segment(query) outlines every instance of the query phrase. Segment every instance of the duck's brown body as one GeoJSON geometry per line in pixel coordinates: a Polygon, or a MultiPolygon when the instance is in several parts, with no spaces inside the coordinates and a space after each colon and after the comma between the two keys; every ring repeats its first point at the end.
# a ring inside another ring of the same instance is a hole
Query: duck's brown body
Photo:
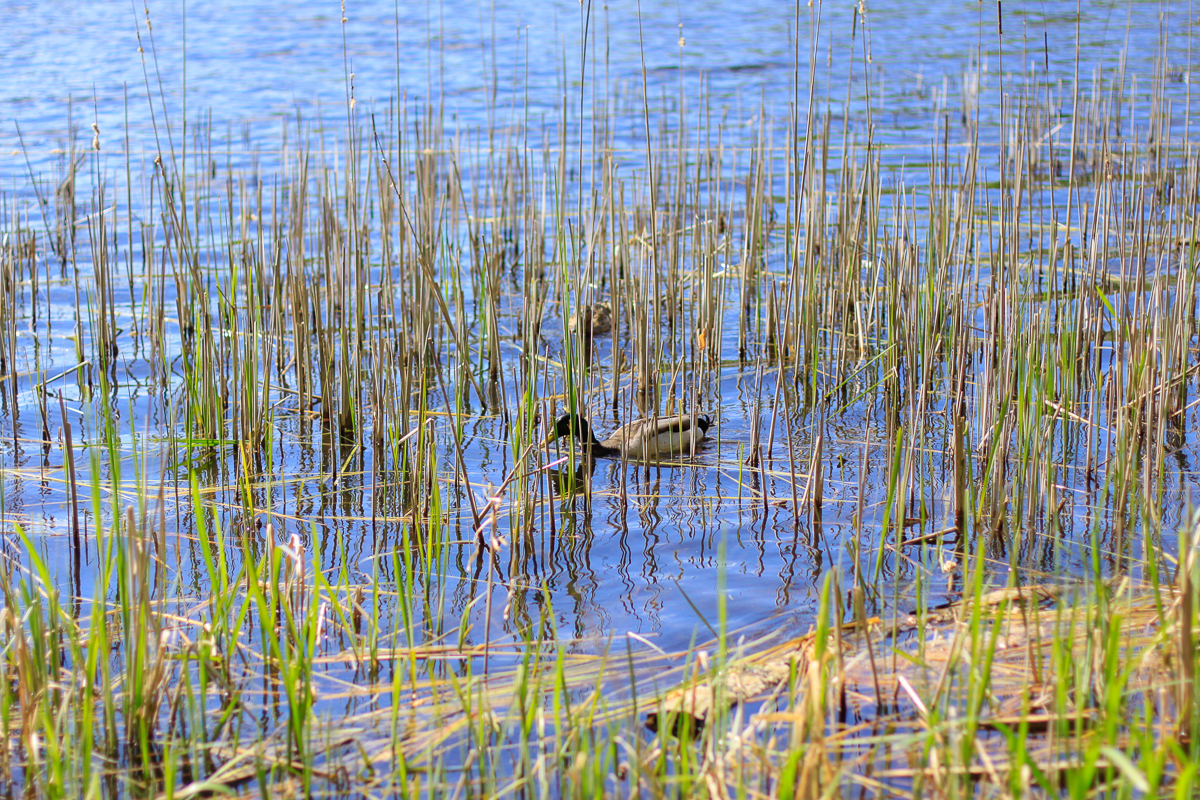
{"type": "Polygon", "coordinates": [[[586,337],[606,335],[612,331],[613,323],[612,309],[608,303],[597,303],[592,305],[586,305],[581,308],[578,316],[572,315],[569,321],[569,329],[573,332],[580,332],[586,337]]]}

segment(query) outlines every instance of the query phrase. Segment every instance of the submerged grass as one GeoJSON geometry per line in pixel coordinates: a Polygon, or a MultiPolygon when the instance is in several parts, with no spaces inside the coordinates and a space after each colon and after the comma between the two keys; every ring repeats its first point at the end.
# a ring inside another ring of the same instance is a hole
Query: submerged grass
{"type": "MultiPolygon", "coordinates": [[[[681,654],[626,643],[570,640],[536,628],[519,637],[474,644],[466,627],[417,645],[400,629],[385,631],[379,610],[391,585],[324,575],[306,560],[297,543],[257,548],[241,537],[239,567],[219,559],[208,564],[214,592],[208,602],[172,595],[150,553],[155,535],[129,514],[121,531],[106,536],[97,593],[88,603],[62,598],[43,560],[26,537],[28,568],[6,559],[3,616],[7,686],[0,704],[6,782],[49,796],[123,794],[190,797],[257,784],[266,791],[290,781],[301,794],[405,792],[590,796],[601,793],[809,796],[861,792],[909,796],[987,794],[1189,794],[1195,789],[1195,591],[1199,574],[1192,542],[1176,583],[1150,587],[1123,581],[1097,584],[1087,595],[1059,584],[986,592],[980,580],[959,604],[902,618],[838,623],[836,587],[826,582],[827,612],[815,630],[798,639],[746,638],[731,631],[681,654]]],[[[219,551],[232,544],[218,527],[200,534],[219,551]]]]}
{"type": "MultiPolygon", "coordinates": [[[[820,70],[820,6],[810,12],[807,62],[799,56],[782,114],[764,97],[750,125],[721,120],[704,81],[652,84],[644,68],[636,105],[596,80],[564,81],[556,118],[537,128],[526,109],[490,110],[487,130],[450,130],[440,105],[403,102],[366,114],[349,94],[344,130],[290,120],[269,174],[207,124],[167,127],[148,158],[124,148],[123,177],[71,138],[55,190],[33,207],[3,198],[0,285],[0,409],[8,426],[0,566],[0,784],[31,797],[192,797],[225,794],[600,797],[1190,795],[1196,789],[1198,518],[1187,511],[1188,431],[1194,418],[1198,154],[1176,131],[1163,59],[1148,90],[1107,71],[1053,85],[1037,72],[1000,73],[991,92],[977,62],[966,68],[957,127],[944,103],[932,136],[914,151],[876,140],[884,98],[820,70]],[[588,630],[578,578],[546,564],[590,562],[594,508],[617,508],[657,530],[662,499],[715,557],[715,615],[678,589],[701,623],[690,648],[661,648],[646,631],[588,630]],[[596,479],[596,465],[542,448],[543,421],[567,409],[613,420],[707,410],[721,421],[706,462],[735,497],[700,484],[694,463],[626,464],[596,479]],[[725,581],[732,549],[766,552],[769,524],[780,552],[779,608],[791,609],[798,559],[812,555],[822,579],[805,636],[782,617],[732,631],[725,581]],[[602,302],[611,310],[612,335],[574,324],[602,302]],[[43,517],[24,511],[27,484],[41,487],[43,517]],[[1127,104],[1149,109],[1130,138],[1127,104]]],[[[851,64],[868,59],[858,34],[847,45],[851,64]]]]}

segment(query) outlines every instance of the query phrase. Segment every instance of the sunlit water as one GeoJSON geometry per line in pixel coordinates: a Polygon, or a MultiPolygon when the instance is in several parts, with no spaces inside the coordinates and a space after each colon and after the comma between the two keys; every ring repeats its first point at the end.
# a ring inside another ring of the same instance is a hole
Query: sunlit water
{"type": "MultiPolygon", "coordinates": [[[[494,117],[499,127],[526,118],[530,152],[539,153],[541,130],[554,130],[566,83],[573,125],[579,125],[580,86],[615,86],[617,142],[637,147],[641,131],[643,63],[654,123],[671,112],[671,98],[704,95],[731,142],[747,144],[761,112],[782,143],[790,102],[807,103],[809,9],[751,0],[695,12],[688,3],[641,3],[617,2],[583,15],[579,3],[407,4],[349,2],[343,19],[339,4],[220,3],[151,3],[152,41],[140,6],[68,1],[51,4],[5,5],[0,30],[0,184],[7,221],[39,228],[38,194],[52,197],[73,124],[81,151],[89,150],[96,123],[100,152],[86,161],[83,181],[124,182],[127,141],[136,181],[149,179],[158,148],[182,147],[181,117],[212,132],[220,169],[248,170],[270,181],[282,136],[298,137],[295,121],[333,143],[345,132],[350,75],[358,126],[400,96],[406,104],[443,101],[447,128],[472,137],[494,117]],[[581,54],[583,25],[592,37],[581,54]]],[[[594,473],[592,503],[546,507],[535,526],[537,561],[524,565],[524,577],[496,590],[486,627],[467,490],[480,502],[514,469],[503,418],[481,413],[465,422],[471,486],[447,486],[454,545],[434,595],[442,598],[432,629],[456,630],[465,612],[472,641],[510,635],[551,608],[560,634],[605,639],[633,632],[668,650],[684,648],[717,625],[723,591],[729,627],[806,629],[831,570],[848,586],[857,561],[868,574],[878,568],[889,591],[875,600],[876,610],[912,610],[914,563],[880,551],[881,500],[892,450],[875,442],[863,460],[864,431],[881,423],[864,402],[825,410],[825,503],[820,527],[795,512],[788,474],[789,429],[798,461],[808,456],[818,415],[804,414],[776,427],[765,488],[744,468],[754,414],[769,423],[777,375],[765,373],[759,410],[754,364],[739,364],[733,312],[724,333],[720,381],[706,408],[719,418],[714,437],[689,464],[647,470],[603,461],[594,473]],[[865,469],[861,553],[856,555],[858,485],[865,469]]],[[[931,146],[947,123],[955,142],[964,81],[978,81],[983,126],[981,159],[997,161],[996,118],[1004,73],[1029,73],[1047,86],[1068,85],[1076,69],[1075,2],[1004,3],[1003,32],[997,30],[995,5],[944,1],[869,7],[866,34],[848,4],[826,4],[818,38],[816,96],[839,121],[848,95],[853,128],[865,136],[868,102],[890,180],[920,190],[931,146]]],[[[60,392],[77,442],[97,441],[96,415],[66,371],[75,366],[73,285],[68,280],[26,290],[17,355],[19,416],[6,405],[0,419],[5,534],[24,521],[64,582],[71,578],[62,449],[41,449],[36,383],[48,379],[50,430],[61,430],[60,392]]],[[[381,533],[371,522],[370,478],[337,479],[315,423],[287,410],[279,414],[276,473],[287,480],[275,496],[277,539],[297,535],[324,568],[391,574],[396,525],[381,533]]],[[[1161,4],[1086,3],[1078,26],[1081,77],[1101,68],[1107,82],[1126,58],[1125,88],[1148,92],[1156,56],[1166,54],[1178,138],[1189,93],[1188,50],[1192,23],[1181,9],[1160,18],[1161,4]]],[[[174,433],[170,398],[150,384],[137,347],[127,338],[129,356],[116,398],[124,417],[125,480],[133,480],[135,449],[148,472],[186,490],[183,466],[159,462],[157,441],[174,433]]],[[[1023,550],[1016,561],[1037,578],[1082,573],[1093,495],[1068,471],[1076,493],[1066,546],[1023,550]]],[[[1195,443],[1189,435],[1171,466],[1164,528],[1178,524],[1194,479],[1195,443]]],[[[951,523],[944,475],[929,475],[930,515],[915,531],[932,532],[951,523]]],[[[171,566],[182,593],[203,597],[207,591],[195,559],[171,566]]],[[[231,479],[234,448],[223,448],[208,472],[218,485],[231,479]]],[[[952,572],[928,590],[927,603],[953,594],[958,579],[952,572]]],[[[1145,105],[1128,109],[1127,137],[1144,136],[1145,105]]],[[[96,544],[89,540],[78,585],[88,595],[96,544]]],[[[626,332],[599,345],[598,364],[608,364],[612,347],[629,347],[626,332]]],[[[549,324],[544,354],[557,359],[563,349],[549,324]]],[[[85,486],[92,450],[75,448],[85,486]]],[[[180,533],[191,532],[187,503],[174,516],[180,533]]],[[[214,502],[237,504],[233,488],[214,495],[214,502]]],[[[997,581],[1010,553],[997,550],[997,581]]],[[[454,478],[448,454],[441,474],[454,478]]]]}

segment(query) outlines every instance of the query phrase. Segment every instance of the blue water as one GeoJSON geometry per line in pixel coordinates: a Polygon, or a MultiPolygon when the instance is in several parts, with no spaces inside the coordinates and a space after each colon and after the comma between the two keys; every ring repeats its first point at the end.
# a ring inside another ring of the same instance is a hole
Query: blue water
{"type": "MultiPolygon", "coordinates": [[[[527,121],[517,143],[540,165],[543,141],[554,141],[565,97],[570,140],[587,142],[596,101],[611,101],[615,144],[628,147],[630,171],[640,163],[644,120],[671,125],[682,95],[692,116],[706,103],[731,147],[752,144],[763,114],[778,147],[786,141],[789,103],[807,104],[810,46],[815,56],[815,102],[840,141],[844,115],[861,144],[871,133],[892,187],[914,189],[920,210],[931,143],[965,144],[963,84],[977,85],[984,174],[997,174],[1001,96],[1033,84],[1069,122],[1074,73],[1089,96],[1095,75],[1142,98],[1150,90],[1157,58],[1165,56],[1176,142],[1188,129],[1191,21],[1185,11],[1150,3],[1087,3],[1077,22],[1074,2],[1004,3],[1001,33],[993,4],[954,2],[878,4],[863,23],[848,4],[826,4],[816,37],[808,9],[772,2],[718,3],[701,11],[679,3],[371,3],[321,3],[150,3],[148,12],[120,1],[4,5],[0,37],[0,222],[41,230],[40,198],[53,198],[73,136],[82,161],[81,213],[97,181],[106,183],[119,220],[154,218],[121,195],[128,163],[135,187],[151,180],[155,155],[211,146],[218,175],[244,175],[252,186],[283,170],[279,153],[305,136],[336,151],[351,124],[362,131],[393,107],[443,106],[446,135],[478,143],[485,125],[507,130],[527,121]]],[[[912,564],[887,554],[877,563],[889,446],[875,438],[864,462],[863,433],[881,414],[861,403],[829,416],[825,434],[826,498],[820,530],[794,514],[785,428],[780,424],[766,478],[769,503],[752,497],[763,488],[744,463],[757,408],[754,365],[737,364],[736,325],[726,325],[722,340],[723,368],[711,404],[719,419],[715,440],[690,464],[645,472],[606,461],[596,471],[591,507],[542,509],[557,522],[537,524],[539,562],[529,569],[514,615],[503,612],[511,597],[496,589],[490,635],[501,639],[551,607],[561,634],[600,637],[638,632],[665,649],[681,649],[715,625],[723,591],[731,627],[806,629],[824,581],[833,569],[847,586],[856,566],[899,578],[900,595],[876,598],[877,607],[913,608],[912,564]],[[862,535],[855,526],[860,470],[867,471],[862,535]]],[[[62,447],[40,449],[37,382],[75,367],[76,286],[47,257],[47,285],[24,290],[16,361],[20,415],[0,411],[6,534],[15,520],[25,522],[65,582],[71,572],[62,447]]],[[[280,539],[296,532],[322,567],[371,571],[401,526],[371,529],[369,478],[338,482],[318,445],[319,428],[281,400],[275,470],[288,480],[272,496],[280,539]]],[[[486,626],[476,597],[474,544],[465,491],[482,501],[513,467],[501,418],[480,414],[465,423],[472,486],[445,491],[456,548],[444,564],[440,628],[453,630],[467,613],[477,640],[486,626]]],[[[181,465],[160,460],[159,439],[178,425],[138,348],[123,338],[128,355],[115,403],[122,416],[123,479],[132,480],[135,467],[178,481],[181,465]]],[[[1024,553],[1018,565],[1034,574],[1082,575],[1091,510],[1084,499],[1069,509],[1073,547],[1024,553]]],[[[70,374],[49,383],[51,434],[61,429],[60,391],[78,443],[98,440],[97,409],[70,374]]],[[[1190,441],[1169,477],[1165,529],[1182,516],[1196,455],[1190,441]]],[[[928,532],[948,524],[945,475],[930,474],[928,532]]],[[[820,415],[791,420],[798,463],[807,457],[820,415]]],[[[1119,142],[1146,138],[1145,101],[1128,107],[1119,142]]],[[[195,563],[171,567],[182,592],[203,596],[207,589],[195,563]]],[[[214,494],[218,516],[233,525],[236,490],[214,494]]],[[[223,448],[212,481],[228,486],[235,453],[223,448]]],[[[193,523],[186,502],[173,522],[184,537],[193,523]]],[[[172,320],[166,349],[177,357],[184,345],[172,320]]],[[[946,443],[945,419],[931,422],[931,445],[946,443]]],[[[767,370],[761,395],[771,399],[778,376],[767,370]]],[[[85,255],[78,264],[87,301],[90,265],[85,255]]],[[[85,477],[96,449],[77,449],[85,477]]],[[[1003,580],[1009,556],[996,552],[996,580],[1003,580]]],[[[927,601],[953,593],[954,579],[946,579],[927,601]]],[[[563,345],[551,333],[545,354],[557,358],[563,345]]],[[[94,573],[87,566],[77,581],[86,594],[94,573]]],[[[136,286],[123,298],[128,307],[144,296],[136,286]]],[[[441,474],[454,474],[448,455],[441,474]]]]}

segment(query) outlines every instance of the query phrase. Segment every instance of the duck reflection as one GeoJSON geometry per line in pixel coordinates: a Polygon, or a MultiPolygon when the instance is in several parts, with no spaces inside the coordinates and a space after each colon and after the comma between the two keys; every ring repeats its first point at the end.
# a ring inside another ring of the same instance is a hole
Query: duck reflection
{"type": "Polygon", "coordinates": [[[590,488],[591,479],[596,469],[597,459],[593,457],[582,456],[576,461],[574,470],[565,463],[563,468],[551,468],[547,470],[551,492],[558,497],[567,498],[585,494],[590,488]]]}

